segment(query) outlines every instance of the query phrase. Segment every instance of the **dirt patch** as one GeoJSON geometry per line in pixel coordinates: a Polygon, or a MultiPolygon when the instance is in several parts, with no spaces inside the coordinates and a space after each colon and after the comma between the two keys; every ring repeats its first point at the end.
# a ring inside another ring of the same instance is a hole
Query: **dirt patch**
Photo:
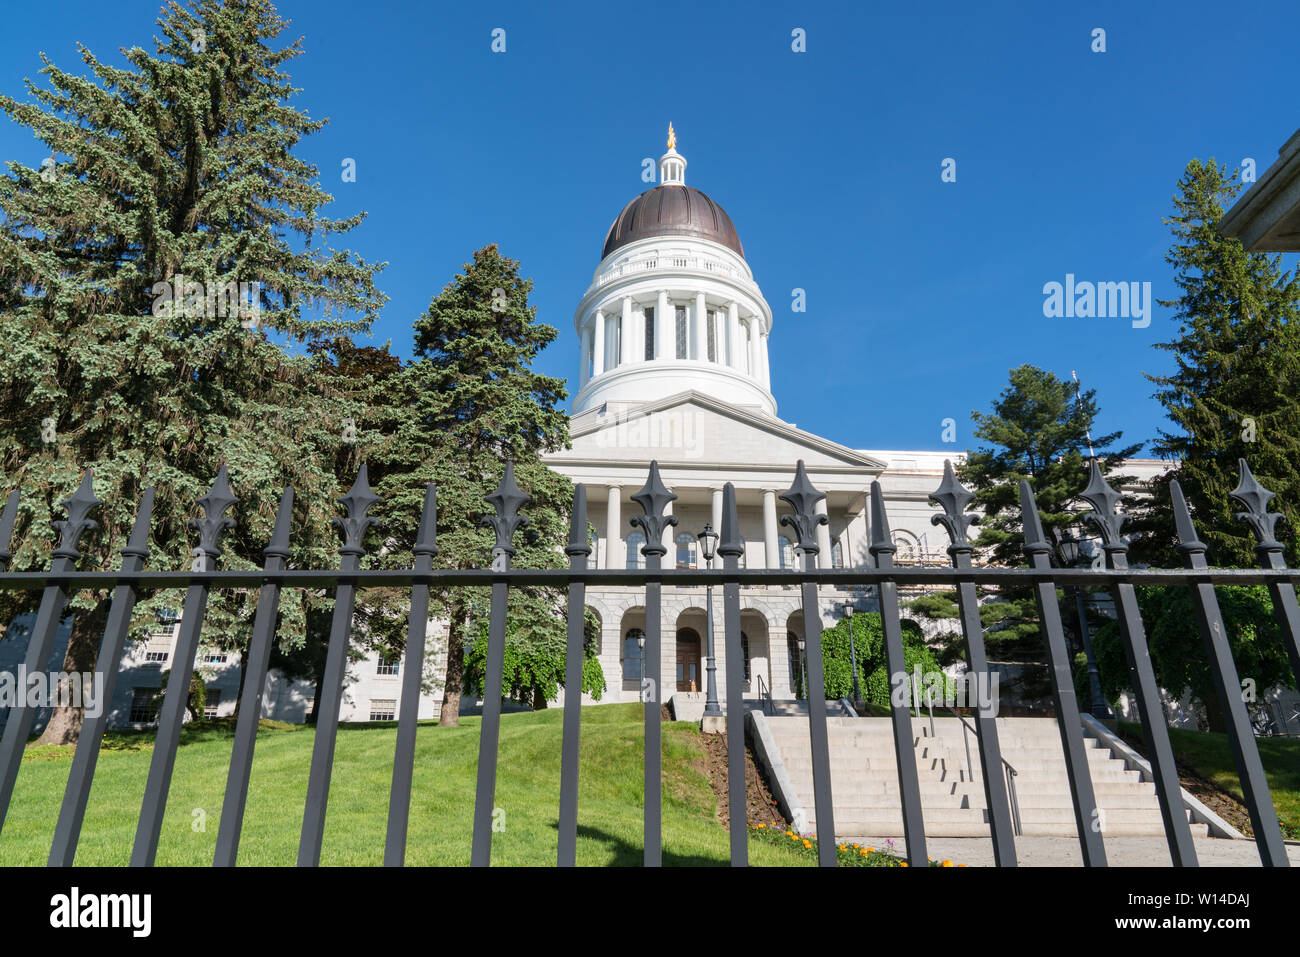
{"type": "MultiPolygon", "coordinates": [[[[770,792],[755,763],[750,748],[745,746],[746,804],[747,823],[750,827],[770,823],[785,824],[776,801],[770,792]]],[[[730,826],[729,806],[727,733],[702,735],[706,764],[706,772],[716,797],[719,819],[724,826],[730,826]]]]}

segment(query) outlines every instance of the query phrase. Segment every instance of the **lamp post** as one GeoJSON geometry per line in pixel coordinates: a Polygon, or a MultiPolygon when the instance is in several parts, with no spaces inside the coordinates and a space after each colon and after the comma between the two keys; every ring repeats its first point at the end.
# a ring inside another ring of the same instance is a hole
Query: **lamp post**
{"type": "Polygon", "coordinates": [[[851,604],[844,604],[844,613],[849,625],[851,664],[853,672],[853,688],[855,705],[861,699],[857,662],[852,621],[855,607],[851,604]]]}
{"type": "Polygon", "coordinates": [[[640,658],[639,685],[638,692],[639,698],[639,702],[644,703],[645,677],[645,645],[646,639],[644,630],[641,630],[637,638],[640,658]]]}
{"type": "MultiPolygon", "coordinates": [[[[712,586],[710,582],[706,586],[707,648],[706,671],[706,699],[703,726],[706,731],[721,731],[722,712],[717,696],[713,606],[712,601],[712,586]]],[[[707,523],[697,537],[701,544],[701,551],[707,567],[711,566],[719,536],[712,528],[711,523],[707,523]]]]}
{"type": "MultiPolygon", "coordinates": [[[[1099,720],[1110,720],[1113,715],[1102,694],[1098,667],[1093,653],[1090,630],[1087,622],[1086,607],[1081,587],[1076,586],[1071,589],[1074,594],[1079,633],[1084,650],[1089,678],[1090,694],[1090,713],[1099,720]]],[[[1055,533],[1058,553],[1064,567],[1074,567],[1092,561],[1087,544],[1077,539],[1069,529],[1057,529],[1055,533]]]]}

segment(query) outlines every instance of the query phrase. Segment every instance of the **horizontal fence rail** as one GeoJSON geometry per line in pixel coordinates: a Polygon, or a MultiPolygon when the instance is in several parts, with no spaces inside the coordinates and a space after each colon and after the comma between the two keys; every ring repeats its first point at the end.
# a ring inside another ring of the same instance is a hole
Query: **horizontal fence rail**
{"type": "MultiPolygon", "coordinates": [[[[377,520],[367,514],[378,501],[363,464],[335,522],[344,534],[337,569],[288,569],[294,494],[285,488],[260,571],[217,570],[221,536],[235,524],[226,514],[237,501],[223,465],[201,507],[194,564],[185,571],[145,570],[155,492],[145,490],[118,570],[77,571],[81,536],[97,527],[90,514],[99,506],[90,470],[63,505],[67,518],[53,523],[59,538],[49,571],[8,570],[21,490],[11,490],[0,513],[0,590],[41,592],[24,662],[29,674],[43,670],[71,598],[83,590],[112,590],[96,666],[105,675],[104,708],[83,724],[56,824],[48,864],[67,866],[74,861],[133,611],[142,591],[186,588],[173,674],[193,671],[210,594],[217,588],[257,589],[257,600],[214,860],[216,866],[236,865],[267,672],[283,587],[335,592],[298,853],[298,865],[320,864],[348,654],[359,590],[410,587],[410,607],[384,855],[388,867],[405,864],[413,782],[418,701],[431,589],[492,586],[470,861],[477,867],[490,865],[500,738],[507,606],[511,587],[567,589],[566,676],[556,860],[562,867],[576,864],[585,589],[609,585],[644,589],[646,662],[641,677],[645,729],[643,846],[645,866],[662,864],[661,587],[721,585],[727,686],[726,734],[730,852],[733,867],[748,864],[744,716],[740,600],[742,588],[764,585],[800,585],[810,705],[825,700],[820,586],[872,587],[878,597],[887,667],[893,676],[905,676],[899,588],[939,584],[955,591],[968,671],[976,680],[990,676],[977,587],[1024,587],[1035,594],[1081,853],[1086,866],[1106,865],[1099,809],[1092,784],[1057,589],[1076,585],[1104,589],[1111,597],[1143,727],[1171,858],[1176,865],[1194,866],[1197,860],[1134,586],[1183,586],[1191,590],[1200,633],[1263,864],[1287,867],[1286,853],[1213,585],[1266,584],[1291,664],[1300,685],[1300,614],[1295,591],[1300,571],[1285,567],[1267,492],[1243,463],[1234,497],[1257,540],[1258,569],[1211,569],[1178,482],[1170,489],[1182,569],[1129,568],[1117,493],[1107,485],[1095,461],[1083,499],[1105,554],[1105,568],[1055,568],[1032,489],[1022,481],[1020,500],[1027,568],[975,566],[968,527],[978,519],[967,511],[974,495],[961,486],[948,462],[942,483],[930,497],[949,540],[949,566],[898,567],[879,482],[870,486],[870,568],[818,569],[817,528],[828,521],[802,462],[797,464],[782,523],[794,529],[801,568],[743,569],[735,486],[724,485],[718,568],[661,568],[674,496],[652,461],[646,483],[632,498],[643,510],[630,524],[644,533],[644,569],[591,569],[585,486],[576,486],[564,569],[513,569],[514,535],[529,522],[522,510],[528,503],[509,462],[483,521],[495,534],[491,569],[436,569],[437,489],[427,486],[410,570],[363,569],[364,539],[377,520]]],[[[155,863],[178,750],[190,682],[177,680],[165,691],[131,858],[136,867],[155,863]]],[[[1020,824],[1014,786],[1000,747],[995,712],[980,707],[969,727],[976,736],[995,862],[1014,867],[1020,824]]],[[[899,695],[890,711],[908,861],[925,867],[926,836],[910,711],[899,695]]],[[[835,866],[836,835],[826,709],[812,705],[808,724],[820,865],[835,866]]],[[[35,714],[19,696],[0,738],[0,841],[35,714]]]]}

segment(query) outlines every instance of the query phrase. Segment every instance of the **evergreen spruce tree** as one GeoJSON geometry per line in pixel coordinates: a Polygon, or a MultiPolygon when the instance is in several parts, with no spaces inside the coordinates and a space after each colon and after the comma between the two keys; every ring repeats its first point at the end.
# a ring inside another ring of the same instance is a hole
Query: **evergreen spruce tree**
{"type": "MultiPolygon", "coordinates": [[[[567,396],[563,380],[535,373],[530,366],[540,351],[556,339],[557,329],[536,321],[536,308],[527,304],[533,281],[519,277],[518,263],[501,255],[495,243],[479,250],[415,322],[415,357],[403,373],[402,400],[410,410],[384,455],[376,457],[377,488],[385,501],[375,509],[397,546],[384,558],[396,567],[408,566],[426,484],[436,481],[438,493],[438,567],[471,569],[490,566],[495,537],[478,522],[489,509],[483,497],[496,489],[507,460],[513,461],[517,485],[533,498],[522,510],[531,524],[516,536],[513,568],[567,568],[561,545],[567,540],[573,483],[541,462],[539,453],[568,447],[568,417],[561,404],[567,396]]],[[[448,621],[448,660],[441,725],[457,725],[466,656],[490,610],[487,588],[447,589],[437,596],[440,614],[448,621]]],[[[565,635],[562,596],[552,589],[511,588],[508,634],[515,656],[525,647],[553,661],[565,635]]],[[[604,677],[587,665],[583,690],[600,691],[604,677]]]]}
{"type": "MultiPolygon", "coordinates": [[[[1122,432],[1091,436],[1099,412],[1094,389],[1085,390],[1031,364],[1010,370],[1010,383],[988,413],[972,412],[976,437],[987,444],[971,452],[956,473],[975,495],[972,508],[982,515],[974,543],[979,559],[989,564],[1017,567],[1025,565],[1018,488],[1024,478],[1033,489],[1046,533],[1054,546],[1054,531],[1080,524],[1074,502],[1088,484],[1089,460],[1095,457],[1104,474],[1141,446],[1110,447],[1121,440],[1122,432]]],[[[1006,588],[979,608],[991,657],[1039,664],[1046,660],[1032,588],[1006,588]]],[[[909,605],[914,612],[928,618],[956,618],[955,592],[947,591],[924,596],[909,605]]],[[[1045,672],[1037,668],[1028,671],[1022,691],[1030,698],[1046,693],[1045,672]]],[[[964,646],[960,633],[947,635],[941,659],[946,664],[962,659],[964,646]]]]}
{"type": "MultiPolygon", "coordinates": [[[[299,42],[275,45],[285,25],[267,0],[195,0],[163,7],[153,54],[137,46],[123,52],[129,66],[114,68],[80,47],[91,76],[75,75],[44,61],[48,89],[29,81],[30,103],[0,96],[0,108],[44,143],[50,158],[33,166],[11,161],[0,183],[0,312],[8,340],[0,358],[0,484],[24,492],[13,568],[48,568],[52,543],[48,524],[87,466],[93,468],[99,530],[84,540],[85,568],[115,568],[145,486],[158,486],[149,568],[189,568],[196,535],[186,526],[223,463],[229,468],[238,525],[223,538],[225,567],[259,567],[283,485],[297,488],[292,565],[324,567],[335,558],[332,500],[339,491],[331,463],[342,440],[338,411],[314,393],[313,358],[288,352],[286,346],[367,328],[385,299],[373,283],[378,267],[324,241],[355,226],[362,216],[332,221],[318,212],[332,200],[317,184],[317,170],[294,154],[300,140],[323,126],[289,103],[296,91],[282,66],[302,52],[299,42]]],[[[75,614],[65,669],[91,671],[106,612],[107,593],[82,593],[71,601],[75,614]]],[[[249,593],[214,593],[206,633],[238,645],[250,616],[249,593]]],[[[58,708],[41,740],[57,743],[76,739],[81,713],[58,708]]],[[[286,589],[282,634],[301,633],[305,602],[327,599],[286,589]]],[[[132,629],[138,634],[156,608],[177,605],[176,595],[160,594],[142,602],[132,629]]],[[[0,618],[29,609],[31,596],[6,592],[0,618]]]]}
{"type": "MultiPolygon", "coordinates": [[[[1165,258],[1173,266],[1181,297],[1160,304],[1173,308],[1181,326],[1174,340],[1156,346],[1174,355],[1176,370],[1168,376],[1148,376],[1159,388],[1156,394],[1174,428],[1159,433],[1155,453],[1180,460],[1176,475],[1187,497],[1212,564],[1227,567],[1255,566],[1254,539],[1248,527],[1232,516],[1240,507],[1228,496],[1239,480],[1238,458],[1245,458],[1260,482],[1278,495],[1273,506],[1288,517],[1276,527],[1292,567],[1299,559],[1296,522],[1300,520],[1300,272],[1284,273],[1278,256],[1245,252],[1239,240],[1223,237],[1217,228],[1226,204],[1241,188],[1233,176],[1213,161],[1191,160],[1179,182],[1174,215],[1166,219],[1175,239],[1165,258]]],[[[1144,526],[1157,536],[1171,562],[1177,559],[1171,552],[1173,521],[1166,489],[1156,495],[1144,526]]]]}

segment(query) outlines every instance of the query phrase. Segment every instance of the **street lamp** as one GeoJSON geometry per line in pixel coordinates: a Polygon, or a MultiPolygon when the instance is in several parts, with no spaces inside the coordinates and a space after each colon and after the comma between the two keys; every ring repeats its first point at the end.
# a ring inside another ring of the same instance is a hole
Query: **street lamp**
{"type": "Polygon", "coordinates": [[[638,645],[640,658],[640,676],[638,693],[640,702],[644,704],[645,678],[645,647],[646,637],[644,631],[640,630],[636,640],[638,645]]]}
{"type": "MultiPolygon", "coordinates": [[[[1099,720],[1107,720],[1114,717],[1102,694],[1098,667],[1093,653],[1090,630],[1088,626],[1082,587],[1075,586],[1071,589],[1074,593],[1079,633],[1084,650],[1089,678],[1091,704],[1090,713],[1099,720]]],[[[1056,529],[1057,548],[1063,567],[1072,567],[1091,562],[1091,543],[1081,542],[1070,529],[1056,529]]]]}
{"type": "MultiPolygon", "coordinates": [[[[706,672],[706,700],[704,714],[707,724],[718,724],[707,719],[721,719],[723,715],[717,696],[713,606],[711,583],[706,583],[707,649],[706,672]]],[[[720,535],[712,529],[711,523],[706,523],[703,530],[697,535],[706,564],[710,569],[720,535]]]]}
{"type": "Polygon", "coordinates": [[[853,690],[855,703],[861,700],[858,670],[852,621],[855,606],[845,603],[844,608],[844,613],[849,625],[851,664],[853,672],[853,690]]]}

